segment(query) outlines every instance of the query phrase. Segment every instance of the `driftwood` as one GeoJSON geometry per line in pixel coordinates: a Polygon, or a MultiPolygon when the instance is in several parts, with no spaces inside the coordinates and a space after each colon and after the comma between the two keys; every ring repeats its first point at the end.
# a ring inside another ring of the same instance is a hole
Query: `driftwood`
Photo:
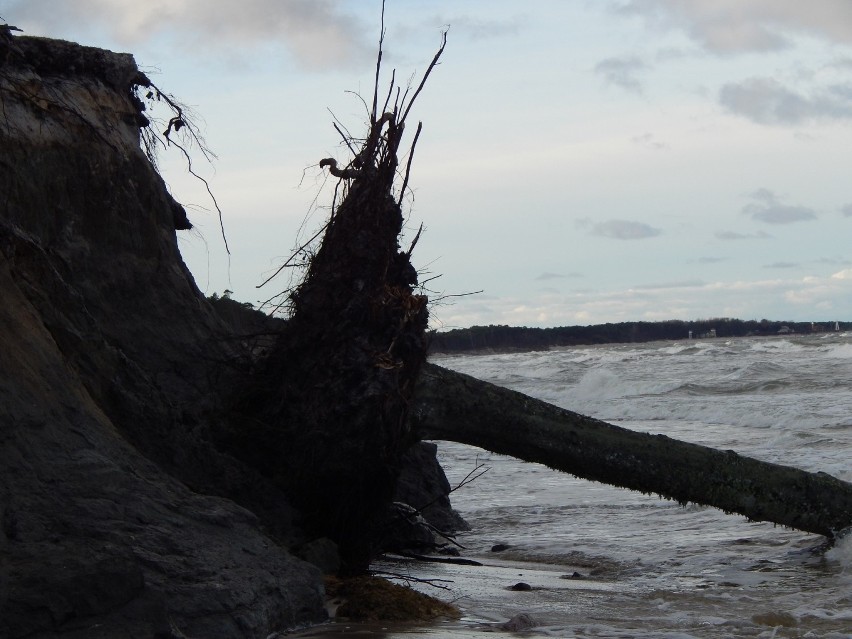
{"type": "Polygon", "coordinates": [[[744,457],[732,451],[723,451],[670,438],[627,430],[428,363],[421,370],[410,415],[412,425],[423,439],[447,440],[472,445],[550,467],[579,477],[677,500],[680,504],[693,503],[711,506],[758,521],[767,521],[833,538],[852,525],[852,485],[824,473],[814,473],[744,457]]]}

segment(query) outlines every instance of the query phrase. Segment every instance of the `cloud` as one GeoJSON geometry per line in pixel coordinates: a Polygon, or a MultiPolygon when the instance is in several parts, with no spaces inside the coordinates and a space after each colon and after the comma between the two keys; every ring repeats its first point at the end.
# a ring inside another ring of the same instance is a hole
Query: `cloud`
{"type": "Polygon", "coordinates": [[[682,288],[699,288],[705,286],[706,282],[696,279],[689,280],[685,280],[632,286],[632,290],[664,290],[682,288]]]}
{"type": "Polygon", "coordinates": [[[98,27],[106,30],[113,39],[122,46],[133,47],[161,35],[171,36],[183,42],[187,51],[200,55],[209,50],[208,44],[225,45],[237,52],[260,45],[283,44],[304,68],[317,71],[351,66],[373,56],[377,34],[354,16],[344,13],[340,0],[245,0],[239,3],[226,0],[86,0],[59,2],[52,0],[12,0],[6,11],[16,19],[59,34],[67,30],[67,25],[98,27]]]}
{"type": "Polygon", "coordinates": [[[757,123],[773,125],[798,125],[819,120],[839,120],[852,118],[852,84],[834,85],[817,90],[813,95],[808,96],[789,89],[775,79],[758,77],[747,79],[742,82],[725,84],[719,91],[719,103],[732,113],[745,117],[757,123]]]}
{"type": "Polygon", "coordinates": [[[845,266],[852,265],[852,260],[848,259],[840,258],[832,258],[824,257],[816,260],[815,259],[815,263],[820,264],[824,264],[830,266],[845,266]]]}
{"type": "Polygon", "coordinates": [[[835,280],[852,280],[852,268],[848,269],[844,269],[831,275],[831,278],[835,280]]]}
{"type": "Polygon", "coordinates": [[[460,298],[454,306],[439,309],[447,327],[469,325],[506,324],[520,326],[561,326],[637,320],[692,319],[712,317],[735,317],[748,320],[765,317],[795,321],[813,321],[831,317],[844,317],[849,315],[852,296],[852,267],[828,277],[775,278],[755,281],[739,280],[701,283],[701,280],[664,283],[653,286],[580,291],[562,295],[530,291],[522,296],[493,299],[488,304],[488,314],[483,313],[483,304],[474,298],[460,298]]]}
{"type": "Polygon", "coordinates": [[[812,35],[835,43],[852,44],[852,4],[847,0],[820,0],[816,2],[804,2],[797,0],[692,0],[629,0],[618,8],[621,13],[640,16],[653,27],[661,29],[677,29],[683,31],[701,47],[717,54],[731,54],[780,50],[792,46],[791,35],[798,34],[812,35]]]}
{"type": "Polygon", "coordinates": [[[550,280],[557,279],[573,278],[582,277],[581,273],[573,272],[566,274],[561,274],[549,272],[544,272],[536,277],[535,280],[540,281],[546,281],[550,280]]]}
{"type": "Polygon", "coordinates": [[[808,207],[787,205],[780,203],[774,193],[766,189],[759,189],[750,195],[754,201],[744,206],[742,210],[743,214],[748,215],[751,219],[771,224],[784,224],[817,219],[816,212],[808,207]]]}
{"type": "Polygon", "coordinates": [[[841,213],[842,213],[844,217],[852,217],[852,203],[845,205],[841,207],[841,213]]]}
{"type": "Polygon", "coordinates": [[[763,231],[758,231],[754,233],[741,233],[733,231],[719,231],[715,233],[715,238],[722,240],[737,240],[760,239],[768,239],[772,237],[771,235],[763,231]]]}
{"type": "Polygon", "coordinates": [[[437,17],[429,21],[431,26],[440,27],[451,24],[453,36],[457,34],[466,36],[473,41],[519,35],[527,20],[522,17],[517,17],[511,20],[496,20],[466,15],[448,17],[437,17]]]}
{"type": "Polygon", "coordinates": [[[728,258],[708,256],[698,258],[697,262],[703,264],[712,264],[722,262],[727,260],[728,258]]]}
{"type": "Polygon", "coordinates": [[[663,233],[661,230],[641,222],[622,220],[611,220],[604,222],[594,223],[587,218],[582,220],[578,220],[576,224],[578,228],[588,229],[590,234],[614,239],[629,240],[643,239],[657,236],[663,233]]]}
{"type": "Polygon", "coordinates": [[[633,143],[644,148],[652,150],[662,150],[668,148],[668,145],[657,140],[653,134],[649,133],[635,136],[630,139],[633,143]]]}
{"type": "Polygon", "coordinates": [[[642,95],[643,89],[641,82],[636,77],[638,73],[646,69],[647,65],[637,57],[625,57],[615,58],[604,59],[595,66],[594,71],[603,77],[606,83],[619,87],[627,91],[642,95]]]}
{"type": "Polygon", "coordinates": [[[798,263],[790,262],[785,262],[777,262],[770,264],[764,266],[764,268],[777,269],[783,269],[796,268],[800,266],[798,263]]]}

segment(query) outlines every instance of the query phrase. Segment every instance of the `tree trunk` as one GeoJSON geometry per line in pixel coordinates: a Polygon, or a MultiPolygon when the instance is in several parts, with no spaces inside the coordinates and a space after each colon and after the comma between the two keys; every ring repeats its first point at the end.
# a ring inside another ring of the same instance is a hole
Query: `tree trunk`
{"type": "Polygon", "coordinates": [[[745,515],[749,520],[770,522],[831,537],[852,525],[852,485],[821,472],[811,473],[790,467],[755,460],[735,453],[675,440],[666,436],[638,433],[572,412],[489,383],[433,365],[427,365],[421,370],[410,415],[413,427],[423,439],[450,440],[539,463],[579,477],[670,498],[684,504],[691,502],[745,515]]]}

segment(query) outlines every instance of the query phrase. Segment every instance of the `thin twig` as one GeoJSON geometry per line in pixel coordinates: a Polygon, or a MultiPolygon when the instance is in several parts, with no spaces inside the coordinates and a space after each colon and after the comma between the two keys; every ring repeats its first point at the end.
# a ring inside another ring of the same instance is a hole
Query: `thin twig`
{"type": "MultiPolygon", "coordinates": [[[[389,84],[388,93],[385,100],[382,110],[383,113],[387,111],[388,105],[391,97],[393,93],[393,90],[395,86],[395,76],[396,70],[393,68],[391,80],[389,84]]],[[[395,116],[397,111],[394,111],[395,116]]]]}
{"type": "Polygon", "coordinates": [[[401,580],[407,583],[416,583],[430,585],[430,586],[444,590],[451,590],[450,588],[440,584],[445,583],[456,583],[452,580],[444,579],[427,579],[414,577],[410,575],[405,575],[397,573],[385,571],[377,571],[371,570],[370,573],[375,576],[383,576],[401,580]]]}
{"type": "Polygon", "coordinates": [[[380,74],[383,51],[383,44],[385,33],[384,16],[385,18],[385,0],[382,0],[381,13],[380,36],[378,46],[374,86],[374,92],[372,109],[371,114],[371,126],[376,123],[377,114],[378,92],[380,74]]]}
{"type": "Polygon", "coordinates": [[[414,559],[418,561],[434,563],[439,563],[474,566],[484,566],[481,562],[474,560],[457,557],[440,557],[430,556],[406,551],[404,552],[395,553],[403,557],[414,559]]]}
{"type": "Polygon", "coordinates": [[[204,185],[218,213],[221,233],[225,248],[228,255],[231,255],[225,231],[223,220],[223,214],[218,202],[213,193],[207,180],[193,170],[192,165],[192,159],[185,147],[171,139],[167,138],[169,142],[181,150],[187,162],[187,171],[197,179],[201,181],[204,185]]]}
{"type": "Polygon", "coordinates": [[[422,90],[429,76],[434,68],[437,64],[446,46],[448,29],[447,27],[442,33],[442,40],[441,45],[432,60],[423,76],[419,85],[413,96],[412,96],[399,121],[404,122],[410,110],[419,94],[422,90]]]}
{"type": "Polygon", "coordinates": [[[330,223],[330,219],[324,226],[307,241],[294,251],[285,263],[280,266],[272,275],[267,278],[260,284],[255,287],[260,288],[276,277],[285,268],[290,265],[292,261],[316,239],[327,229],[330,223]]]}
{"type": "Polygon", "coordinates": [[[341,129],[335,121],[333,124],[334,127],[340,135],[343,141],[347,146],[353,155],[357,155],[356,151],[355,151],[350,142],[350,136],[347,136],[341,129]]]}
{"type": "Polygon", "coordinates": [[[403,181],[398,200],[397,205],[401,208],[403,198],[408,184],[412,161],[414,156],[415,147],[422,129],[422,122],[418,122],[418,126],[412,142],[410,150],[403,181]]]}
{"type": "Polygon", "coordinates": [[[410,260],[411,256],[424,228],[423,223],[421,223],[415,236],[406,253],[406,257],[410,260]]]}

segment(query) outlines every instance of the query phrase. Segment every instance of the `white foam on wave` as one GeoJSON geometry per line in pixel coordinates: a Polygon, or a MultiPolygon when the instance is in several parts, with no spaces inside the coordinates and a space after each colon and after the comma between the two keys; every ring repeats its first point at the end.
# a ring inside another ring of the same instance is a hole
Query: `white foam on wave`
{"type": "Polygon", "coordinates": [[[829,560],[839,562],[842,575],[852,581],[852,526],[849,527],[836,542],[834,546],[826,552],[825,557],[829,560]]]}
{"type": "Polygon", "coordinates": [[[668,393],[680,384],[676,382],[659,380],[649,377],[642,380],[630,379],[620,375],[606,368],[593,368],[582,375],[578,382],[564,391],[564,399],[570,401],[582,401],[623,398],[651,395],[658,395],[668,393]]]}
{"type": "Polygon", "coordinates": [[[847,343],[843,344],[834,344],[829,347],[824,354],[825,357],[844,359],[852,359],[852,344],[847,343]]]}
{"type": "Polygon", "coordinates": [[[757,340],[750,343],[750,350],[757,352],[788,353],[800,351],[805,348],[801,345],[786,339],[768,339],[766,340],[757,340]]]}

